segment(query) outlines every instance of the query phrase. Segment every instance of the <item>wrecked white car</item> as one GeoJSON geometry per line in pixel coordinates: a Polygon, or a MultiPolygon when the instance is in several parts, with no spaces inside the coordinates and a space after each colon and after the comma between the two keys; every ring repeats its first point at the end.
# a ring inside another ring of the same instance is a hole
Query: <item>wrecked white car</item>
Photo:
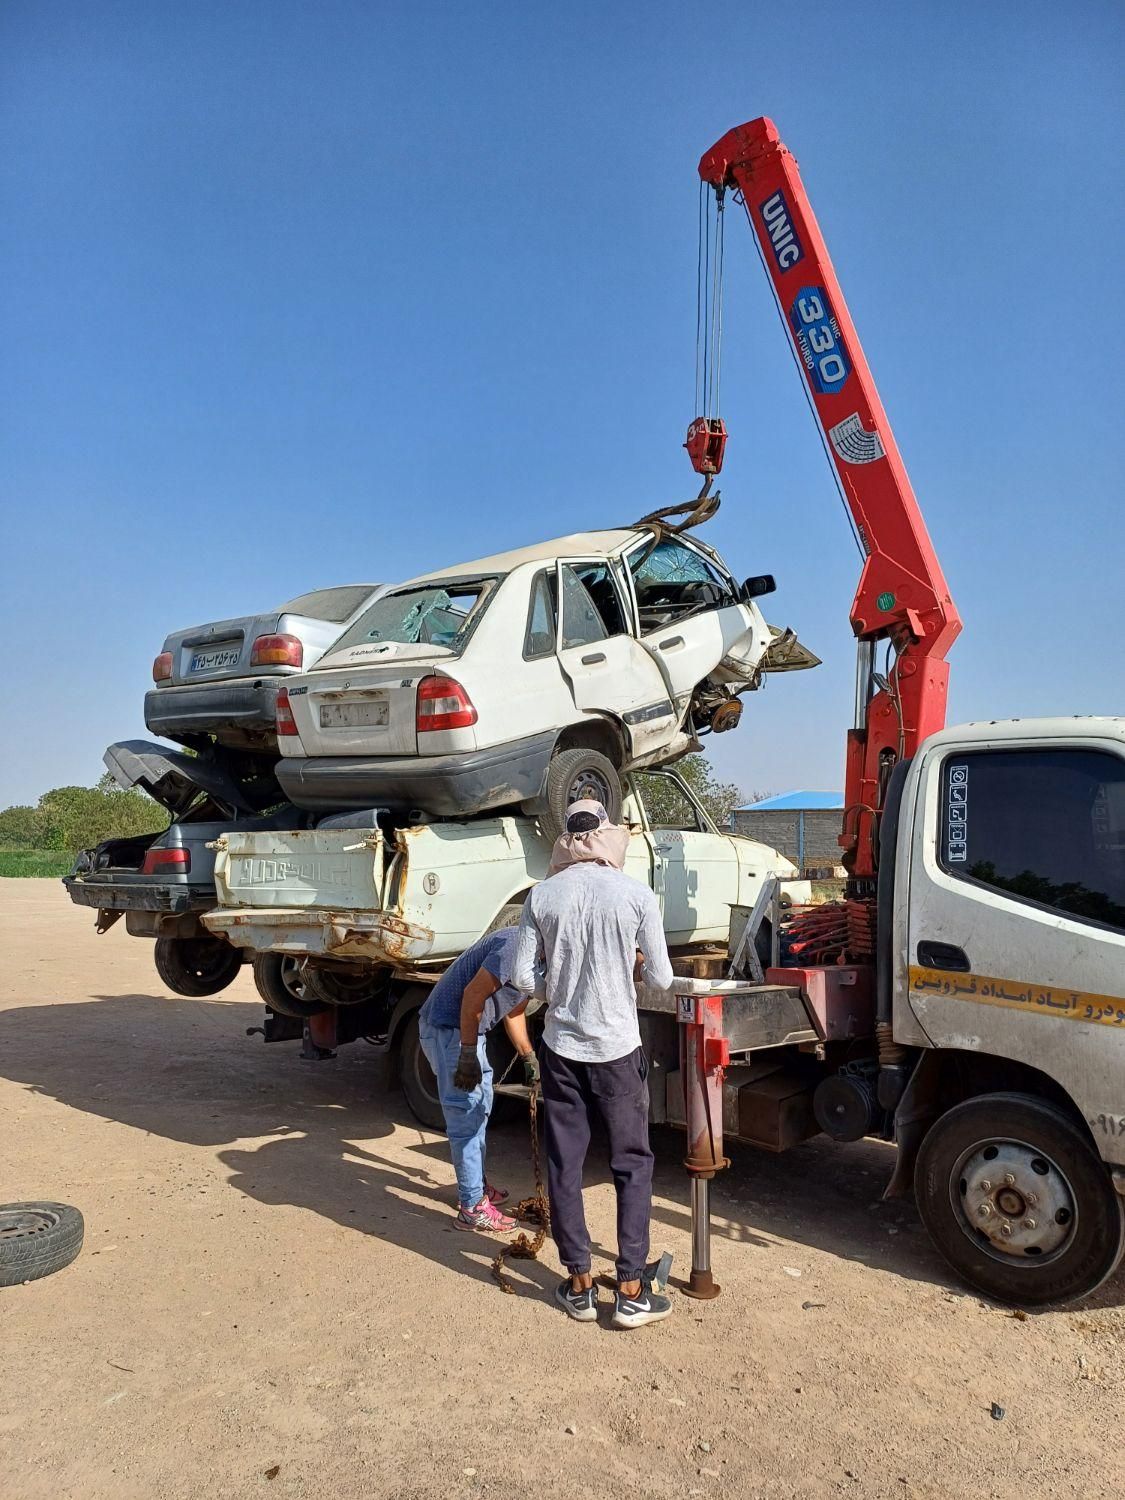
{"type": "MultiPolygon", "coordinates": [[[[350,976],[355,982],[354,999],[364,994],[363,977],[379,969],[445,964],[487,931],[519,919],[521,901],[546,872],[552,843],[532,818],[508,817],[426,823],[395,829],[380,816],[381,826],[357,826],[370,815],[356,813],[354,826],[325,826],[309,830],[228,831],[217,840],[214,871],[218,906],[201,917],[208,930],[258,957],[280,954],[310,963],[313,974],[336,975],[343,995],[350,976]]],[[[632,834],[625,872],[651,886],[660,901],[668,942],[675,947],[728,942],[732,905],[753,906],[764,881],[775,876],[786,881],[787,899],[806,902],[811,894],[792,863],[767,845],[718,831],[683,780],[670,771],[635,772],[627,778],[622,815],[632,834]]],[[[343,825],[346,815],[329,821],[343,825]]]]}
{"type": "MultiPolygon", "coordinates": [[[[369,607],[310,672],[288,681],[278,699],[279,782],[292,803],[314,810],[384,806],[458,817],[510,806],[543,818],[548,832],[558,829],[570,800],[592,795],[619,817],[622,772],[671,761],[698,746],[698,734],[734,727],[741,711],[738,694],[759,686],[776,639],[754,600],[775,587],[768,575],[738,584],[716,553],[700,541],[643,524],[631,529],[578,534],[446,569],[395,587],[369,607]]],[[[814,656],[797,663],[792,648],[777,666],[816,665],[814,656]]]]}

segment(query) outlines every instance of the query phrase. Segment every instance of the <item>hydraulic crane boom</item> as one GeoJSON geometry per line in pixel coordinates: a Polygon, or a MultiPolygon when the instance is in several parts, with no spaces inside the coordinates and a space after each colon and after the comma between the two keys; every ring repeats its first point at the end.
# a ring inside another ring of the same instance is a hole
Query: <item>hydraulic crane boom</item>
{"type": "MultiPolygon", "coordinates": [[[[911,756],[921,740],[945,725],[948,674],[947,651],[962,627],[794,159],[769,119],[761,118],[729,131],[700,161],[699,176],[721,197],[733,189],[743,202],[757,238],[866,558],[849,618],[860,643],[856,725],[849,733],[845,783],[844,862],[855,882],[869,880],[876,874],[878,816],[890,771],[898,760],[911,756]],[[895,660],[883,677],[875,671],[875,646],[882,638],[890,641],[895,660]]],[[[688,449],[697,470],[712,476],[722,463],[722,444],[700,442],[697,421],[689,433],[688,449]]]]}

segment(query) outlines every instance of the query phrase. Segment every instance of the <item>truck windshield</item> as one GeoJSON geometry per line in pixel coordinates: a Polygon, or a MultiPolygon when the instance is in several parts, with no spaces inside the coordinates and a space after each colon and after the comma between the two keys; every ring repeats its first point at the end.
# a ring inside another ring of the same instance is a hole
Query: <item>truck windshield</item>
{"type": "Polygon", "coordinates": [[[333,653],[374,642],[406,644],[431,644],[459,652],[484,611],[499,581],[494,577],[419,586],[384,596],[360,616],[333,647],[333,653]]]}

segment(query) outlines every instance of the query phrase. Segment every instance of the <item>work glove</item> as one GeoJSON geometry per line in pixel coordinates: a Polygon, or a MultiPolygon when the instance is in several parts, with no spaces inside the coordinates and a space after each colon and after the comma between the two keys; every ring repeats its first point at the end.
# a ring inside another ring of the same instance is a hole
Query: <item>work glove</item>
{"type": "Polygon", "coordinates": [[[540,1084],[540,1073],[538,1061],[535,1053],[531,1052],[521,1059],[523,1068],[524,1082],[527,1087],[534,1088],[540,1084]]]}
{"type": "Polygon", "coordinates": [[[482,1083],[482,1068],[475,1045],[461,1045],[457,1066],[452,1081],[455,1088],[465,1092],[471,1092],[482,1083]]]}

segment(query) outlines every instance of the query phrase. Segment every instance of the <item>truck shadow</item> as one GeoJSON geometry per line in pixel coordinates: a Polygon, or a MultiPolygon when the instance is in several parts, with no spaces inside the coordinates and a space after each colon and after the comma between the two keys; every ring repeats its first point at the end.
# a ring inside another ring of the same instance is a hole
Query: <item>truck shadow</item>
{"type": "MultiPolygon", "coordinates": [[[[0,1012],[0,1075],[85,1113],[190,1145],[214,1148],[232,1188],[265,1205],[297,1207],[484,1280],[500,1240],[460,1233],[451,1226],[455,1196],[445,1139],[416,1125],[399,1090],[389,1088],[388,1060],[358,1042],[330,1062],[302,1063],[295,1043],[265,1047],[245,1030],[261,1022],[261,1005],[232,999],[196,1000],[138,994],[98,996],[84,1003],[42,1004],[0,1012]],[[380,1155],[378,1141],[395,1136],[394,1154],[380,1155]]],[[[875,1140],[842,1145],[816,1139],[779,1156],[733,1144],[731,1167],[715,1180],[712,1201],[717,1272],[725,1244],[753,1254],[770,1249],[796,1261],[810,1247],[894,1275],[965,1292],[930,1245],[910,1201],[882,1202],[893,1149],[875,1140]]],[[[661,1230],[676,1232],[677,1274],[685,1274],[690,1221],[682,1136],[660,1127],[652,1133],[657,1162],[654,1184],[653,1253],[662,1251],[661,1230]]],[[[520,1197],[533,1192],[527,1122],[514,1120],[489,1130],[490,1176],[520,1197]]],[[[552,1246],[541,1263],[517,1262],[514,1273],[549,1291],[558,1275],[552,1246]]],[[[1119,1275],[1075,1310],[1125,1303],[1125,1277],[1119,1275]]],[[[595,1136],[587,1166],[587,1185],[609,1181],[603,1146],[595,1136]]],[[[613,1248],[598,1244],[595,1254],[611,1264],[613,1248]]]]}

